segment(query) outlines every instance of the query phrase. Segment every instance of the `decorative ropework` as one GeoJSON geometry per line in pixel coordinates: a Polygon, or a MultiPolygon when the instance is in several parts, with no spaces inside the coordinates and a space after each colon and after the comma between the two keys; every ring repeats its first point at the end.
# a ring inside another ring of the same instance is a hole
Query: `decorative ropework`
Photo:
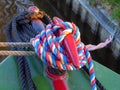
{"type": "Polygon", "coordinates": [[[80,38],[80,34],[79,29],[74,23],[66,22],[61,21],[63,22],[52,23],[47,25],[46,28],[41,31],[35,38],[31,39],[31,42],[35,49],[35,51],[39,58],[48,66],[50,66],[57,69],[62,70],[76,70],[81,68],[88,63],[89,72],[90,76],[92,90],[96,90],[97,89],[96,84],[95,76],[94,72],[94,68],[91,55],[90,54],[85,45],[81,42],[80,38]],[[76,60],[73,60],[69,57],[72,57],[67,53],[71,53],[75,51],[67,52],[66,53],[66,49],[68,51],[66,47],[67,44],[67,47],[70,47],[69,49],[74,50],[72,49],[70,48],[74,48],[75,48],[77,52],[76,56],[78,56],[78,59],[75,64],[74,61],[76,60]],[[72,36],[68,42],[66,41],[65,40],[68,34],[69,35],[71,34],[72,36]],[[74,43],[77,45],[74,47],[71,47],[74,43]],[[71,42],[72,40],[73,37],[75,42],[72,42],[71,42]],[[65,41],[67,43],[65,45],[65,41]],[[71,43],[69,43],[70,41],[71,43]]]}
{"type": "MultiPolygon", "coordinates": [[[[90,54],[86,48],[86,47],[80,40],[80,35],[79,30],[74,23],[64,22],[60,19],[56,17],[53,18],[54,23],[53,24],[51,20],[46,14],[40,13],[37,11],[40,10],[36,7],[34,5],[31,9],[31,7],[25,12],[19,15],[16,15],[8,25],[7,30],[6,28],[7,33],[8,41],[13,42],[27,42],[37,34],[39,34],[30,42],[32,42],[36,52],[41,59],[49,66],[48,69],[49,72],[46,72],[52,75],[54,77],[61,76],[57,73],[59,73],[64,76],[66,75],[64,70],[74,70],[79,69],[84,66],[88,61],[89,71],[89,72],[91,80],[92,90],[95,90],[96,88],[95,78],[94,74],[94,70],[91,56],[90,55],[90,54]],[[43,23],[43,22],[47,25],[45,29],[43,23]],[[74,55],[75,57],[71,59],[72,55],[74,55]],[[75,45],[72,49],[72,47],[75,43],[75,45]],[[70,53],[75,52],[72,54],[70,53]],[[68,38],[71,37],[70,39],[68,38]]],[[[25,86],[26,88],[25,82],[26,78],[28,79],[28,78],[28,75],[30,80],[27,81],[32,81],[30,73],[28,66],[27,61],[25,58],[26,57],[17,57],[18,66],[20,71],[20,80],[21,78],[22,89],[24,90],[25,86]],[[25,76],[24,74],[26,74],[27,78],[23,76],[25,76]],[[27,69],[23,69],[27,67],[28,69],[27,69]],[[21,72],[26,72],[23,74],[21,72]],[[26,70],[27,70],[29,71],[27,72],[26,70]]],[[[13,50],[26,50],[26,48],[24,48],[20,49],[18,46],[17,48],[13,48],[13,50]]],[[[28,86],[34,87],[35,90],[34,83],[32,82],[28,82],[29,85],[28,86]]],[[[95,47],[97,46],[88,45],[87,48],[90,47],[95,47]]],[[[101,47],[101,44],[97,45],[99,46],[100,45],[101,47]]],[[[106,43],[102,43],[102,45],[104,44],[106,43]]],[[[66,90],[68,89],[64,89],[62,90],[66,90]]],[[[110,41],[109,39],[107,42],[110,41]]],[[[90,49],[93,50],[95,49],[90,49]]]]}

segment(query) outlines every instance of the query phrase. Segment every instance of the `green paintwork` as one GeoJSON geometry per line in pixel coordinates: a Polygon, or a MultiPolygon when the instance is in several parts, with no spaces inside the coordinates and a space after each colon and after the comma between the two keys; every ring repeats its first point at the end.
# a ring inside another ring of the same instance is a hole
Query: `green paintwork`
{"type": "MultiPolygon", "coordinates": [[[[19,71],[17,67],[16,61],[14,56],[8,56],[4,61],[0,63],[0,90],[21,90],[21,88],[19,78],[19,71]]],[[[30,67],[32,78],[37,88],[37,90],[53,90],[53,88],[51,82],[51,81],[47,76],[45,72],[46,67],[45,66],[40,59],[37,58],[32,56],[26,56],[27,59],[30,67]]],[[[120,75],[119,75],[105,67],[94,61],[95,70],[96,76],[104,86],[107,90],[120,90],[120,84],[119,86],[120,80],[120,75]]],[[[90,85],[89,76],[82,70],[78,70],[74,71],[69,71],[68,73],[68,77],[66,78],[67,84],[68,82],[69,88],[71,90],[92,90],[90,89],[90,85]]]]}

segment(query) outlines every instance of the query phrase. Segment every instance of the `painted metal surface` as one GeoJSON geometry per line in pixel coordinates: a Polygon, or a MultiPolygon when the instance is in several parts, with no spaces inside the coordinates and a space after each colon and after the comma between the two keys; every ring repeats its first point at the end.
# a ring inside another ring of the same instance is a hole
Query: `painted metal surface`
{"type": "MultiPolygon", "coordinates": [[[[17,67],[16,61],[14,56],[8,56],[4,61],[0,63],[0,90],[21,90],[19,76],[19,71],[17,67]]],[[[46,66],[36,57],[30,56],[26,58],[28,58],[28,62],[30,67],[32,78],[34,82],[36,87],[37,87],[37,90],[53,90],[53,87],[50,79],[48,78],[45,69],[46,71],[46,66]]],[[[105,67],[96,62],[94,62],[96,76],[104,86],[107,90],[119,90],[120,88],[120,84],[119,86],[120,80],[120,75],[119,75],[105,67]]],[[[67,76],[66,81],[68,84],[70,90],[90,90],[90,86],[89,77],[81,68],[81,70],[71,71],[68,72],[67,76]]]]}

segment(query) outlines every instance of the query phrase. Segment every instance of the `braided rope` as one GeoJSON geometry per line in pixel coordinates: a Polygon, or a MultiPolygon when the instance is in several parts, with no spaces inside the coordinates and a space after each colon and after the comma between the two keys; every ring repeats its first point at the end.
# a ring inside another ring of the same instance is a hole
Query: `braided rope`
{"type": "Polygon", "coordinates": [[[46,27],[46,29],[41,31],[35,38],[31,39],[32,45],[34,46],[36,54],[37,54],[39,58],[40,57],[43,62],[49,66],[53,66],[51,67],[56,68],[60,70],[74,70],[78,69],[78,68],[74,68],[76,67],[72,64],[74,63],[69,62],[69,59],[66,54],[64,49],[65,49],[63,45],[60,44],[62,44],[62,40],[68,35],[66,34],[72,33],[73,36],[76,42],[76,45],[79,57],[79,62],[80,66],[79,64],[79,70],[82,67],[88,62],[88,64],[90,76],[92,90],[97,90],[95,77],[93,64],[91,55],[90,54],[88,50],[87,50],[85,45],[81,42],[80,41],[80,36],[79,29],[75,24],[67,22],[63,22],[60,24],[55,25],[53,24],[48,24],[46,27]],[[60,36],[56,36],[55,33],[59,31],[57,30],[61,30],[62,28],[62,34],[61,32],[60,36]]]}

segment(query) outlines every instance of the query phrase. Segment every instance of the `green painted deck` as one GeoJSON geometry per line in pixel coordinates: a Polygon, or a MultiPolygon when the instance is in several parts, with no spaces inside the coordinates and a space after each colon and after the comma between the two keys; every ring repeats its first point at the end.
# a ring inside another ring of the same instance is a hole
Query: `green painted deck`
{"type": "MultiPolygon", "coordinates": [[[[14,56],[8,56],[4,61],[0,63],[0,90],[21,90],[20,82],[19,77],[19,70],[18,70],[16,61],[14,56]]],[[[45,66],[38,58],[30,56],[26,56],[27,59],[30,67],[32,78],[37,88],[37,90],[53,90],[53,88],[50,80],[45,73],[45,66]]],[[[105,67],[98,63],[94,61],[95,72],[96,76],[101,83],[102,83],[107,90],[120,90],[120,75],[119,75],[116,73],[105,67]]],[[[68,72],[68,77],[66,79],[67,83],[68,81],[69,89],[72,90],[91,90],[90,88],[90,84],[89,77],[81,68],[81,70],[71,71],[68,72]]]]}

